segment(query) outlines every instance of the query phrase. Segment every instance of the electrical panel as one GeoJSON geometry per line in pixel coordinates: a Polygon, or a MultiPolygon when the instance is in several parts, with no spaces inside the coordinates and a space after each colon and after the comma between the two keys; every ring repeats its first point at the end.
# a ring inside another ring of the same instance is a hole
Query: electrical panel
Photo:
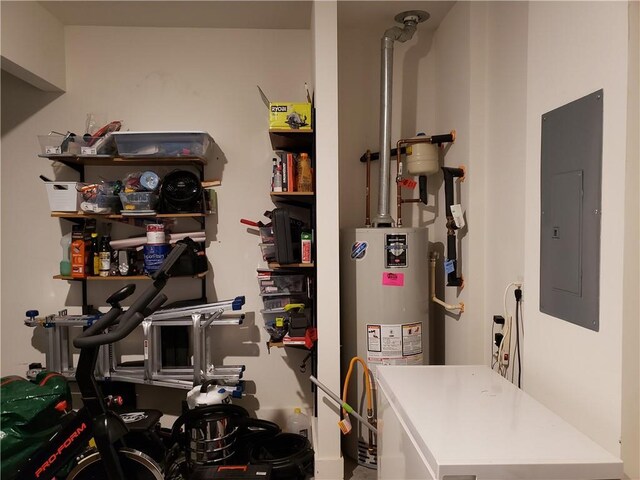
{"type": "Polygon", "coordinates": [[[600,240],[603,108],[604,98],[603,89],[593,93],[542,115],[541,168],[540,293],[540,311],[558,318],[595,331],[599,331],[599,308],[600,240]]]}

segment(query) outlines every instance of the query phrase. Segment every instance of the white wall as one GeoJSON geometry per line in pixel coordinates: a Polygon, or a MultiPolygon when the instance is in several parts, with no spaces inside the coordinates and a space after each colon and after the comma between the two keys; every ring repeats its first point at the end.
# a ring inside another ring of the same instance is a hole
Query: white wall
{"type": "MultiPolygon", "coordinates": [[[[506,286],[513,282],[522,282],[524,278],[524,193],[527,187],[525,180],[526,136],[527,37],[527,18],[528,6],[526,2],[491,2],[487,12],[487,91],[486,106],[487,110],[486,177],[484,198],[486,202],[486,259],[484,280],[486,300],[484,322],[483,346],[486,364],[491,354],[491,327],[493,315],[503,312],[503,297],[506,286]]],[[[508,308],[513,314],[515,299],[511,288],[507,294],[508,308]]],[[[524,302],[528,301],[525,287],[524,302]]]]}
{"type": "MultiPolygon", "coordinates": [[[[307,374],[299,374],[298,367],[306,352],[288,349],[274,349],[268,355],[255,269],[264,266],[258,246],[259,238],[238,222],[240,218],[260,219],[265,210],[274,208],[269,198],[271,146],[268,135],[268,114],[255,86],[259,84],[271,98],[303,100],[305,83],[311,80],[311,39],[309,30],[175,29],[66,27],[67,92],[14,127],[2,137],[2,321],[2,374],[24,374],[28,362],[43,360],[44,345],[22,322],[25,309],[37,308],[44,314],[80,303],[80,285],[53,280],[61,254],[59,243],[61,232],[71,229],[66,221],[50,218],[44,186],[37,176],[76,178],[73,171],[36,157],[39,152],[36,136],[50,130],[83,132],[87,112],[95,113],[99,123],[122,119],[126,130],[207,130],[218,144],[217,157],[206,168],[206,178],[222,178],[222,186],[218,189],[219,215],[208,218],[208,235],[211,240],[207,252],[213,272],[208,277],[208,293],[211,301],[246,294],[248,317],[244,327],[217,327],[213,343],[216,362],[227,364],[246,363],[249,396],[241,403],[251,410],[259,410],[259,417],[282,420],[281,410],[296,406],[311,407],[313,400],[307,374]]],[[[199,296],[200,282],[188,279],[175,279],[165,288],[172,300],[199,296]]],[[[156,402],[166,398],[178,402],[185,392],[154,388],[141,402],[156,402]]],[[[99,305],[108,292],[119,284],[92,282],[89,301],[99,305]]],[[[27,100],[38,92],[14,78],[2,86],[12,89],[14,95],[27,100]]],[[[188,220],[184,229],[197,229],[197,223],[188,220]]]]}
{"type": "MultiPolygon", "coordinates": [[[[486,37],[482,30],[483,15],[472,16],[473,10],[486,7],[468,2],[460,2],[455,4],[436,32],[434,40],[436,79],[436,129],[439,133],[455,129],[457,133],[456,141],[450,148],[445,157],[444,166],[453,167],[464,166],[466,170],[466,181],[456,183],[454,198],[464,207],[467,227],[457,232],[458,244],[457,250],[458,270],[465,279],[464,288],[444,287],[444,300],[449,304],[465,303],[465,312],[461,315],[445,314],[445,332],[444,339],[446,364],[477,364],[483,362],[483,344],[480,340],[483,336],[484,296],[484,261],[485,204],[483,196],[484,189],[485,163],[484,138],[486,130],[484,96],[485,75],[474,67],[482,60],[486,37]]],[[[438,243],[432,247],[440,253],[440,264],[447,252],[444,182],[440,179],[437,204],[438,216],[434,225],[433,241],[438,243]]],[[[444,270],[437,269],[438,276],[445,285],[444,270]]],[[[431,310],[443,315],[442,309],[431,310]]]]}
{"type": "Polygon", "coordinates": [[[2,69],[7,71],[42,90],[49,91],[60,91],[65,89],[65,66],[64,27],[56,18],[34,1],[2,1],[0,11],[2,19],[1,40],[2,69]]]}
{"type": "Polygon", "coordinates": [[[627,130],[627,74],[628,52],[627,4],[623,2],[564,3],[534,2],[529,4],[528,39],[526,191],[525,204],[525,301],[524,313],[526,333],[524,356],[525,389],[614,454],[620,455],[621,417],[621,380],[623,368],[621,361],[623,310],[622,280],[624,259],[622,255],[625,225],[625,183],[622,177],[627,157],[624,134],[627,130]],[[539,312],[540,157],[540,119],[542,114],[601,88],[604,88],[604,108],[600,279],[600,331],[593,332],[539,312]]]}
{"type": "Polygon", "coordinates": [[[624,304],[622,333],[623,337],[622,354],[622,436],[621,455],[625,465],[625,470],[629,478],[640,478],[640,398],[640,323],[637,318],[640,307],[640,299],[638,292],[640,281],[640,256],[638,246],[640,235],[640,142],[638,135],[640,128],[640,67],[640,2],[629,2],[629,52],[627,132],[627,158],[625,176],[625,207],[626,217],[624,245],[624,290],[623,294],[624,304]]]}

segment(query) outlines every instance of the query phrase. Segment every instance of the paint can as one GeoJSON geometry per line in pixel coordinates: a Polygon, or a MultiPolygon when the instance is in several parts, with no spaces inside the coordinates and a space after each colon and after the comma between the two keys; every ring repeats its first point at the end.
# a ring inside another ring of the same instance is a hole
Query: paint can
{"type": "Polygon", "coordinates": [[[170,245],[165,244],[152,245],[148,244],[143,247],[144,259],[144,270],[146,274],[152,274],[158,270],[167,256],[170,250],[170,245]]]}

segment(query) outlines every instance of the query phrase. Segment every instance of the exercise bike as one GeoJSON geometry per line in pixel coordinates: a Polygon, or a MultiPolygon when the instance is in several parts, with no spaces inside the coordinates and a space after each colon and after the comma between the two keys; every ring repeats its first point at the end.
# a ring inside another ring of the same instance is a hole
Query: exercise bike
{"type": "MultiPolygon", "coordinates": [[[[20,480],[48,480],[56,478],[56,474],[72,460],[82,457],[68,475],[67,480],[160,480],[164,479],[162,467],[149,456],[135,449],[127,448],[124,437],[128,433],[128,429],[121,417],[112,411],[102,395],[94,374],[100,346],[116,342],[126,337],[148,316],[161,307],[168,298],[161,292],[171,275],[171,268],[186,249],[186,245],[178,243],[170,253],[159,270],[152,277],[153,282],[125,312],[120,303],[134,293],[135,285],[127,285],[110,296],[106,301],[112,308],[78,336],[72,343],[81,350],[75,376],[84,406],[76,412],[71,411],[63,417],[61,428],[44,447],[35,452],[19,471],[16,478],[20,480]],[[95,441],[96,451],[87,451],[87,444],[92,437],[95,441]]],[[[233,309],[239,309],[244,302],[234,303],[233,309]]]]}

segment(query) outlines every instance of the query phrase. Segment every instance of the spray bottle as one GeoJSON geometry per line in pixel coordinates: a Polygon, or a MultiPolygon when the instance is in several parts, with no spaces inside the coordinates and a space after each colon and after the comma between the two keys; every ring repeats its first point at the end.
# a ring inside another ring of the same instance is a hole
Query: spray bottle
{"type": "Polygon", "coordinates": [[[60,274],[63,276],[70,276],[72,272],[72,268],[70,258],[71,234],[72,233],[68,233],[61,238],[60,244],[62,248],[62,259],[60,262],[60,274]]]}

